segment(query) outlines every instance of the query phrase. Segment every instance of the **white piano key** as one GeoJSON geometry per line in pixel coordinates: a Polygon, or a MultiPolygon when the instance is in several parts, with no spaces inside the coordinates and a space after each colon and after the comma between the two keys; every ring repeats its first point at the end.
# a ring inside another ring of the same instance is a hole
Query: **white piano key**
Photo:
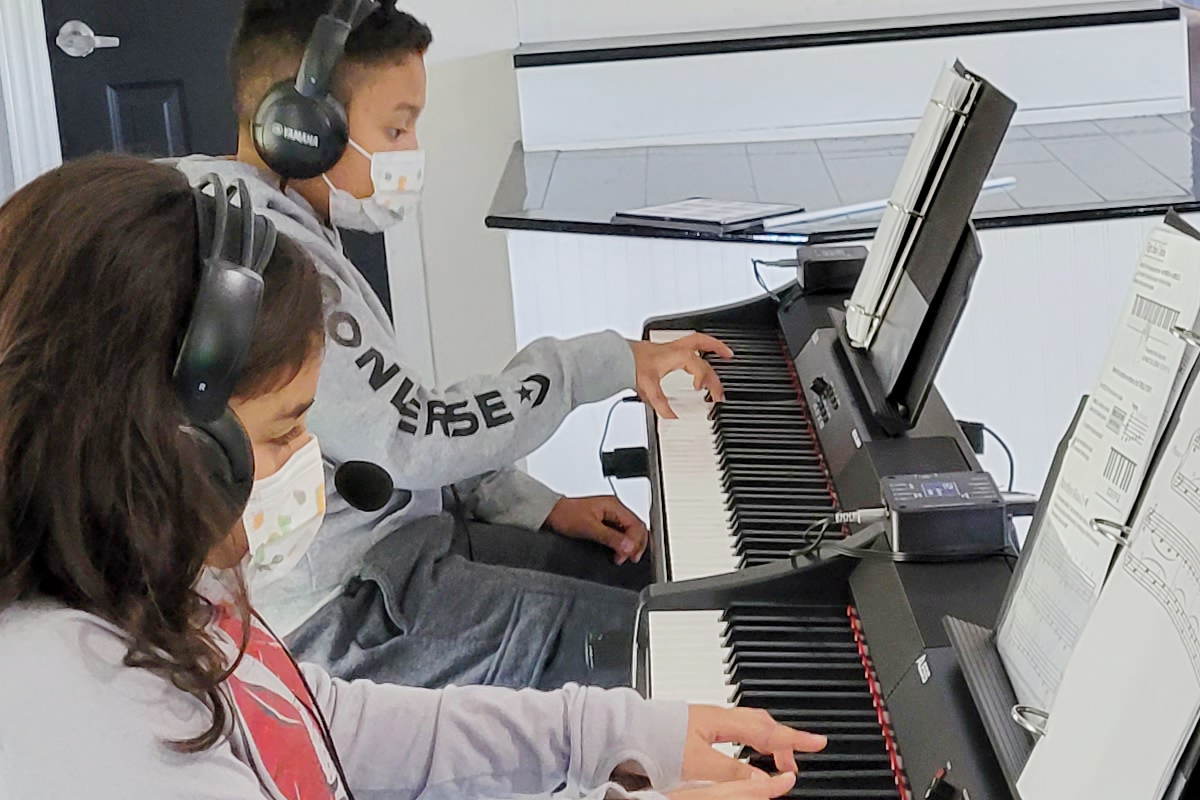
{"type": "MultiPolygon", "coordinates": [[[[679,419],[673,420],[659,419],[657,423],[662,480],[663,516],[667,523],[670,559],[670,576],[673,582],[737,571],[738,565],[733,534],[726,505],[726,494],[722,486],[712,425],[708,418],[712,404],[706,401],[704,392],[695,390],[692,376],[681,370],[666,376],[662,382],[663,391],[679,419]]],[[[677,340],[693,331],[650,331],[650,341],[663,343],[677,340]]]]}
{"type": "MultiPolygon", "coordinates": [[[[649,696],[654,699],[730,707],[733,690],[726,672],[728,649],[724,646],[722,636],[724,626],[719,609],[699,611],[672,611],[652,612],[648,613],[648,628],[650,677],[649,696]]],[[[736,756],[737,744],[720,744],[715,748],[731,756],[736,756]]]]}

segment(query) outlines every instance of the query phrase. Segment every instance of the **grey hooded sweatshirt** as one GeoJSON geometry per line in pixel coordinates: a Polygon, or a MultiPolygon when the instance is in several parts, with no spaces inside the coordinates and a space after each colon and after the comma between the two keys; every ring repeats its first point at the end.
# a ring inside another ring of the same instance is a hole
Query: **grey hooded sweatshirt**
{"type": "Polygon", "coordinates": [[[388,471],[397,487],[415,492],[407,506],[397,499],[380,511],[370,514],[350,508],[327,479],[328,506],[324,525],[304,560],[292,571],[252,596],[256,606],[282,636],[291,632],[342,587],[374,544],[409,521],[442,512],[442,488],[457,484],[470,513],[485,521],[538,530],[561,496],[510,465],[545,443],[576,406],[599,401],[635,387],[635,366],[630,343],[613,331],[566,340],[540,339],[519,352],[500,374],[468,379],[443,389],[427,386],[404,363],[403,347],[379,298],[343,252],[337,231],[324,226],[310,205],[293,190],[281,191],[275,178],[250,165],[227,158],[194,156],[171,162],[195,185],[214,172],[227,182],[246,180],[255,208],[307,251],[321,272],[330,304],[326,353],[315,404],[309,416],[309,429],[319,438],[330,479],[335,466],[351,459],[378,463],[388,471]]]}

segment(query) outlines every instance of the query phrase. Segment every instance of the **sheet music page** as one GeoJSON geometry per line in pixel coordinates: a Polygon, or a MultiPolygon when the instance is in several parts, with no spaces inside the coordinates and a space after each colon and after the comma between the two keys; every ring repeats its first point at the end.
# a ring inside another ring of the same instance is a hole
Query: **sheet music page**
{"type": "Polygon", "coordinates": [[[1130,547],[1121,554],[1071,657],[1047,725],[1047,734],[1037,745],[1017,785],[1024,800],[1077,797],[1093,800],[1155,800],[1163,795],[1200,715],[1200,393],[1192,390],[1184,401],[1179,421],[1154,472],[1134,522],[1130,547]]]}
{"type": "Polygon", "coordinates": [[[1087,403],[1071,441],[1039,531],[1027,547],[1018,584],[997,633],[997,646],[1020,703],[1050,710],[1065,668],[1108,574],[1117,545],[1094,531],[1089,522],[1098,518],[1125,525],[1141,490],[1145,472],[1180,393],[1184,377],[1196,354],[1171,331],[1174,326],[1193,327],[1200,312],[1200,241],[1161,225],[1149,235],[1098,382],[1087,403]]]}
{"type": "Polygon", "coordinates": [[[905,211],[923,207],[931,170],[940,166],[935,160],[944,142],[958,122],[956,111],[962,109],[970,96],[974,83],[958,74],[953,68],[947,67],[940,75],[933,94],[915,134],[889,204],[885,210],[868,257],[847,309],[847,332],[852,342],[864,346],[869,345],[873,330],[874,317],[879,314],[888,288],[893,282],[894,274],[903,263],[914,227],[914,219],[905,211]]]}

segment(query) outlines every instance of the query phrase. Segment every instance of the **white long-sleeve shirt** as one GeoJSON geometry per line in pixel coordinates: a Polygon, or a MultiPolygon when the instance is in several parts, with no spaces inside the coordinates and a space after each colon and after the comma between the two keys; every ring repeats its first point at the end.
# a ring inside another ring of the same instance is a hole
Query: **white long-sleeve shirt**
{"type": "MultiPolygon", "coordinates": [[[[0,614],[0,800],[346,800],[324,741],[307,692],[278,641],[257,625],[249,652],[226,686],[237,714],[232,734],[207,751],[191,755],[174,752],[165,742],[193,737],[207,729],[212,717],[199,701],[152,672],[122,665],[128,647],[117,629],[93,615],[49,603],[16,605],[0,614]]],[[[306,664],[301,670],[329,729],[356,800],[427,800],[557,794],[569,798],[639,797],[661,799],[656,792],[628,793],[609,781],[616,766],[634,762],[658,790],[679,784],[687,719],[687,706],[643,700],[630,690],[602,690],[572,686],[556,692],[474,687],[429,690],[338,680],[306,664]]],[[[236,624],[228,617],[213,624],[237,634],[236,624]]],[[[222,647],[233,648],[233,638],[221,634],[222,647]]]]}

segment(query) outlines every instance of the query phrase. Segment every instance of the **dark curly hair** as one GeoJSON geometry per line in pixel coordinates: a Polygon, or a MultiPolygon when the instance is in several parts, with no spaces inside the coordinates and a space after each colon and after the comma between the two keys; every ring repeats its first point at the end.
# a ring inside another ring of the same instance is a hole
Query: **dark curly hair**
{"type": "MultiPolygon", "coordinates": [[[[239,26],[231,48],[229,61],[239,120],[246,125],[262,98],[273,85],[296,74],[308,40],[319,17],[331,9],[331,0],[246,0],[239,26]]],[[[356,68],[403,62],[407,57],[424,55],[434,40],[429,28],[409,14],[396,10],[394,0],[383,0],[378,9],[365,18],[349,37],[334,83],[334,94],[345,106],[350,103],[351,85],[356,68]]]]}
{"type": "MultiPolygon", "coordinates": [[[[171,168],[127,156],[103,155],[67,164],[30,183],[0,208],[0,409],[0,611],[21,601],[50,599],[96,615],[121,628],[128,640],[127,666],[149,669],[207,704],[213,715],[212,726],[198,738],[173,744],[184,752],[204,750],[219,741],[232,719],[220,686],[233,669],[206,630],[212,611],[193,588],[211,549],[227,537],[240,515],[206,471],[195,439],[180,428],[186,421],[171,378],[178,342],[197,289],[197,225],[194,196],[184,175],[171,168]]],[[[235,393],[240,398],[258,397],[290,381],[323,345],[323,298],[317,270],[296,245],[282,237],[264,273],[265,291],[252,349],[235,393]]],[[[248,611],[243,587],[240,605],[248,611]]]]}

